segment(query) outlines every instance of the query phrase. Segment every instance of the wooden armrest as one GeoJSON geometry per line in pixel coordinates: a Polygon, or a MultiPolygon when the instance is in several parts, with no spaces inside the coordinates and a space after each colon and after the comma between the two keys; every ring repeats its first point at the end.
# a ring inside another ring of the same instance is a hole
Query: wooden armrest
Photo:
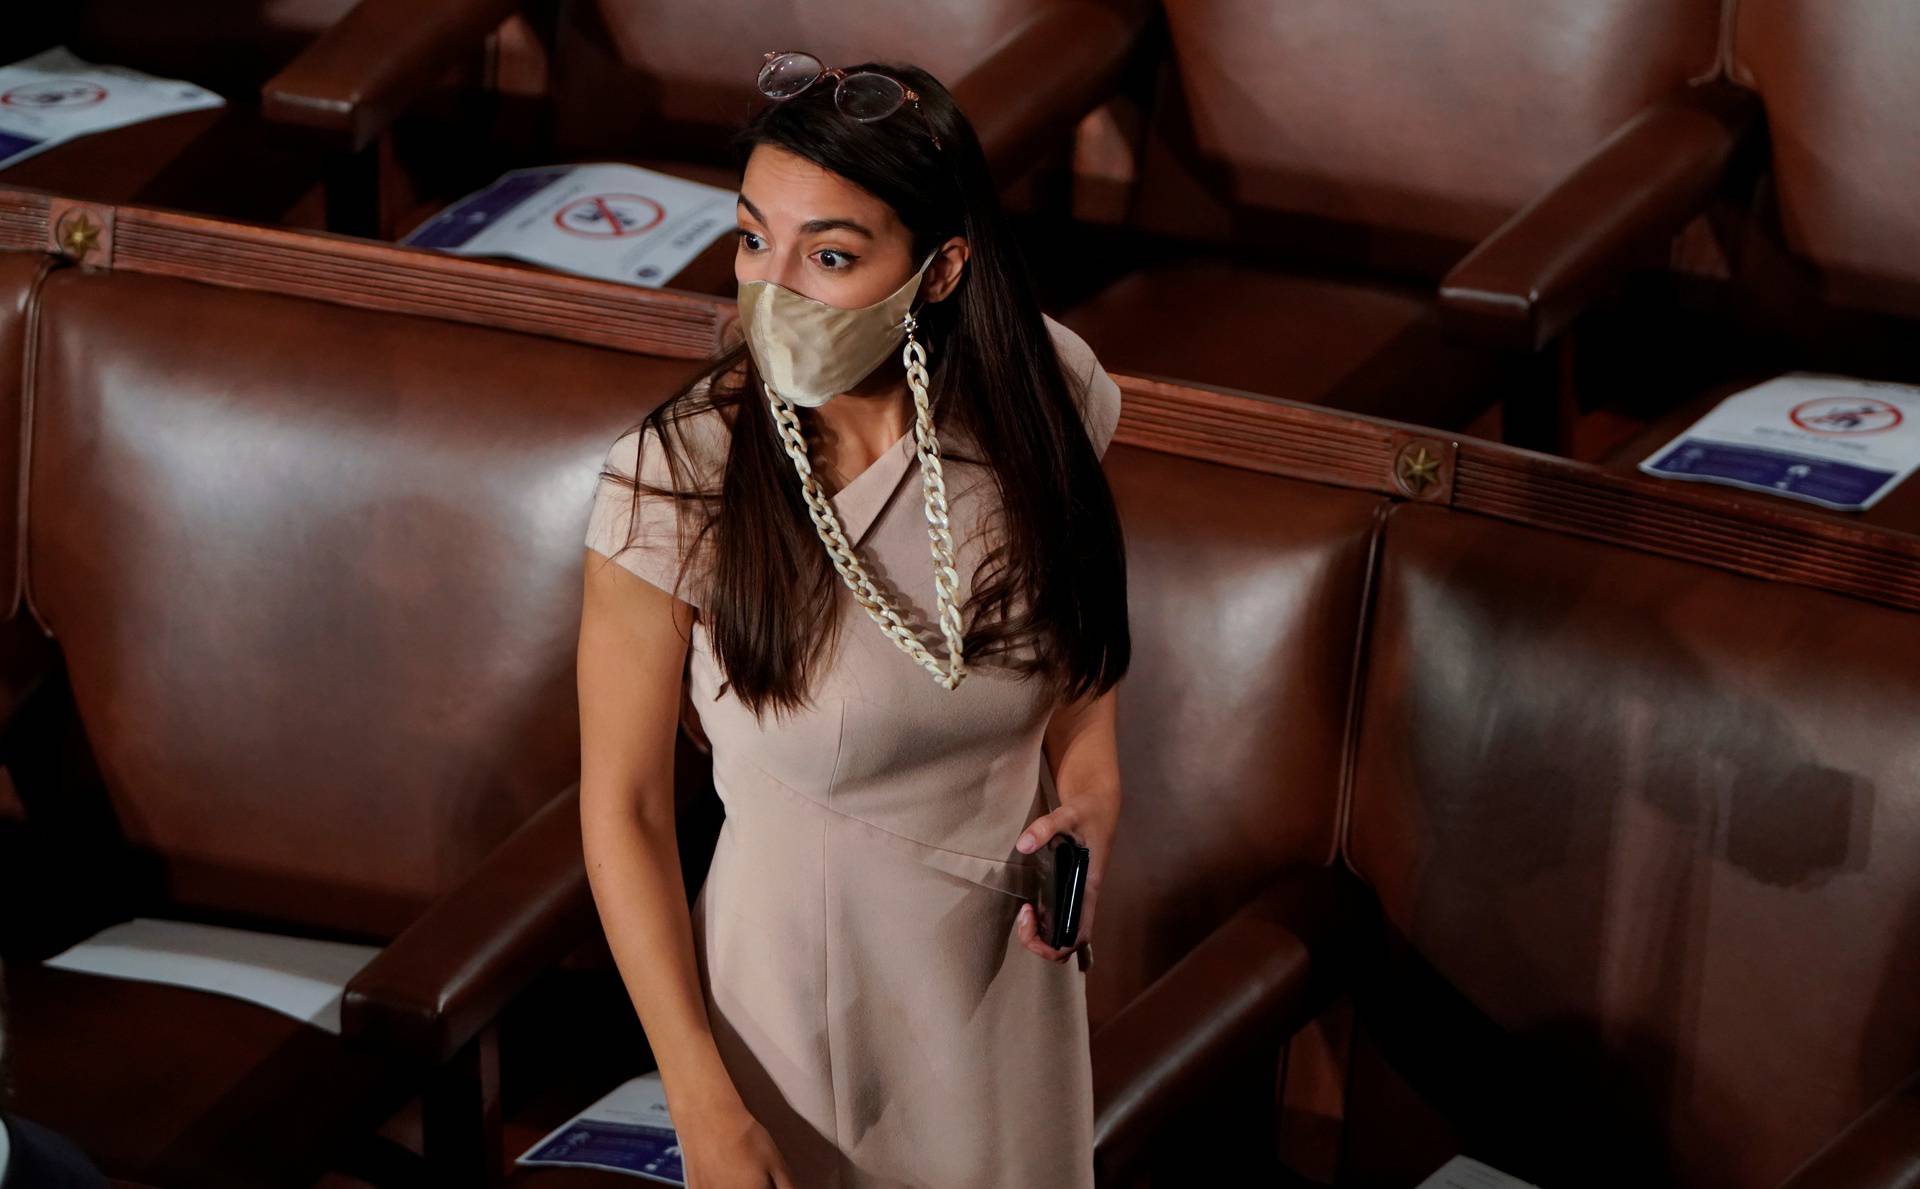
{"type": "Polygon", "coordinates": [[[364,0],[262,87],[261,111],[268,120],[319,130],[339,139],[344,150],[355,153],[373,141],[463,54],[476,50],[486,36],[521,7],[521,0],[364,0]]]}
{"type": "Polygon", "coordinates": [[[598,924],[581,850],[577,782],[531,817],[455,889],[434,904],[348,983],[342,1005],[342,1035],[349,1043],[439,1064],[448,1060],[498,1016],[515,995],[593,935],[598,924]]]}
{"type": "Polygon", "coordinates": [[[1759,122],[1760,105],[1753,93],[1718,83],[1699,85],[1646,110],[1615,133],[1567,177],[1506,222],[1462,260],[1443,281],[1440,294],[1446,327],[1457,334],[1497,346],[1536,350],[1559,335],[1596,296],[1632,268],[1640,250],[1671,237],[1703,209],[1725,175],[1736,151],[1759,122]]]}
{"type": "Polygon", "coordinates": [[[1092,1036],[1096,1157],[1102,1183],[1121,1183],[1124,1171],[1182,1103],[1213,1080],[1251,1046],[1277,1047],[1322,1012],[1338,987],[1327,953],[1339,921],[1339,869],[1321,868],[1286,875],[1236,913],[1092,1036]]]}
{"type": "Polygon", "coordinates": [[[1146,15],[1094,0],[1052,0],[993,49],[987,58],[953,84],[951,92],[975,129],[993,173],[1002,184],[1013,181],[1045,157],[1050,148],[1069,141],[1078,122],[1113,94],[1146,24],[1146,15]]]}

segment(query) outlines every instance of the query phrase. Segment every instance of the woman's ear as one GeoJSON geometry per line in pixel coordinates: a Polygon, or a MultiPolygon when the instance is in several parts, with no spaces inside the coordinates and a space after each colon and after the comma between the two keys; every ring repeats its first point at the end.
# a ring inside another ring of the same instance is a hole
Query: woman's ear
{"type": "Polygon", "coordinates": [[[938,248],[924,278],[921,292],[925,301],[929,303],[943,300],[952,293],[962,277],[969,254],[968,240],[955,235],[938,248]]]}

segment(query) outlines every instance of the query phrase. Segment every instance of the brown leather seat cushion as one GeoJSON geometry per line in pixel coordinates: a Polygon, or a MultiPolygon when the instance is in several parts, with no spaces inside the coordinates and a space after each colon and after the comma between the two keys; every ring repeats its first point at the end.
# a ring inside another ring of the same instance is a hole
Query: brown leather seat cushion
{"type": "Polygon", "coordinates": [[[1060,317],[1086,339],[1108,368],[1253,391],[1334,408],[1446,428],[1460,428],[1493,403],[1494,358],[1488,353],[1452,345],[1442,338],[1430,292],[1413,287],[1264,270],[1215,256],[1153,265],[1130,274],[1060,317]]]}
{"type": "Polygon", "coordinates": [[[344,1050],[334,1035],[242,1000],[179,987],[109,978],[26,963],[9,963],[6,970],[10,1017],[24,1025],[9,1033],[9,1058],[17,1093],[11,1109],[69,1137],[109,1175],[164,1184],[255,1186],[304,1184],[316,1171],[303,1165],[341,1127],[356,1121],[337,1114],[343,1104],[391,1100],[376,1064],[344,1050]]]}

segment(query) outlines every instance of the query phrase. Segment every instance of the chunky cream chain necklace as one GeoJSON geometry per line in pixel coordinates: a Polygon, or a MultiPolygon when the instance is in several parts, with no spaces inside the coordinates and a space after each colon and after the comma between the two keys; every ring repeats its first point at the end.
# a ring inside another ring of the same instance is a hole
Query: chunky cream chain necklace
{"type": "Polygon", "coordinates": [[[791,405],[763,381],[776,426],[800,476],[810,516],[836,570],[862,607],[898,646],[932,674],[937,683],[949,691],[956,689],[967,674],[962,652],[960,613],[953,600],[958,586],[942,466],[930,406],[925,350],[913,337],[916,321],[910,313],[904,323],[907,335],[902,357],[916,409],[914,431],[923,480],[923,493],[934,569],[938,620],[947,645],[948,661],[944,668],[927,649],[872,580],[847,537],[811,465],[798,418],[791,405]]]}

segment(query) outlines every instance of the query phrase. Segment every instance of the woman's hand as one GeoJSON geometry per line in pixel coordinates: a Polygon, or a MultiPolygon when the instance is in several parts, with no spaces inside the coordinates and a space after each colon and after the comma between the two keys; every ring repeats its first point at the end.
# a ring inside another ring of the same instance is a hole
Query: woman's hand
{"type": "Polygon", "coordinates": [[[1079,931],[1070,946],[1057,949],[1046,944],[1038,934],[1037,905],[1023,904],[1016,929],[1026,949],[1061,964],[1078,949],[1084,971],[1091,963],[1090,942],[1100,890],[1120,814],[1121,798],[1115,731],[1116,684],[1100,694],[1061,704],[1052,712],[1042,743],[1058,795],[1059,807],[1031,822],[1014,844],[1021,853],[1035,853],[1058,833],[1069,833],[1090,851],[1079,931]]]}
{"type": "Polygon", "coordinates": [[[1117,825],[1119,806],[1117,796],[1088,795],[1079,797],[1063,796],[1062,805],[1032,822],[1015,843],[1021,853],[1036,853],[1058,833],[1070,834],[1091,851],[1078,933],[1069,946],[1057,949],[1046,944],[1038,932],[1037,906],[1030,902],[1021,907],[1016,930],[1027,950],[1061,964],[1090,941],[1102,878],[1117,825]]]}
{"type": "Polygon", "coordinates": [[[795,1182],[766,1129],[743,1107],[704,1114],[677,1129],[687,1189],[797,1189],[795,1182]]]}

